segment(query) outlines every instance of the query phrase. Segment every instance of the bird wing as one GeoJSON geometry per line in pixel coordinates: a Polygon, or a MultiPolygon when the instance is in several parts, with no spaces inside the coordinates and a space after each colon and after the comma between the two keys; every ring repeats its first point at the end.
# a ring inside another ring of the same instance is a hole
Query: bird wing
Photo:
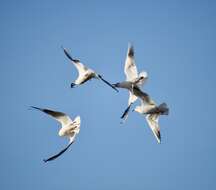
{"type": "Polygon", "coordinates": [[[128,117],[129,112],[132,105],[137,99],[137,95],[136,97],[133,93],[132,95],[132,92],[129,91],[129,95],[128,106],[123,113],[121,117],[121,120],[122,118],[125,122],[128,117]]]}
{"type": "Polygon", "coordinates": [[[76,59],[73,59],[69,53],[64,47],[63,50],[65,54],[72,62],[77,69],[79,73],[79,75],[82,75],[89,69],[81,63],[80,60],[76,59]]]}
{"type": "Polygon", "coordinates": [[[116,91],[118,92],[118,89],[113,85],[106,80],[100,75],[99,74],[97,75],[99,79],[112,88],[116,91]]]}
{"type": "Polygon", "coordinates": [[[131,107],[132,106],[132,102],[125,110],[121,117],[122,120],[123,118],[123,121],[120,123],[124,123],[124,121],[126,121],[127,118],[131,107]]]}
{"type": "Polygon", "coordinates": [[[128,104],[129,106],[132,102],[133,104],[137,99],[138,97],[134,95],[131,91],[129,91],[129,95],[128,104]]]}
{"type": "Polygon", "coordinates": [[[161,142],[160,127],[159,129],[158,121],[159,115],[157,114],[147,114],[146,119],[148,124],[152,131],[158,142],[159,143],[161,142]]]}
{"type": "Polygon", "coordinates": [[[76,136],[79,132],[79,130],[81,122],[80,116],[78,116],[74,119],[73,124],[70,129],[71,130],[73,131],[69,134],[71,135],[67,137],[69,137],[69,142],[67,146],[62,150],[58,153],[53,156],[49,157],[51,158],[45,159],[42,161],[46,162],[54,160],[60,156],[75,142],[75,138],[76,136]],[[78,127],[78,132],[77,130],[78,127]]]}
{"type": "Polygon", "coordinates": [[[129,81],[131,81],[138,77],[138,73],[137,68],[135,64],[134,54],[134,50],[133,46],[129,45],[126,59],[125,64],[124,71],[126,76],[126,80],[129,81]]]}
{"type": "Polygon", "coordinates": [[[46,162],[54,160],[63,154],[74,142],[74,140],[72,141],[70,141],[68,145],[62,150],[58,153],[53,156],[52,156],[47,159],[43,159],[44,162],[46,162]]]}
{"type": "Polygon", "coordinates": [[[64,113],[51,110],[47,109],[40,108],[32,106],[31,107],[33,108],[41,111],[51,116],[56,120],[61,123],[62,127],[63,126],[67,125],[72,122],[71,118],[64,113]]]}
{"type": "Polygon", "coordinates": [[[151,104],[152,106],[152,104],[156,105],[156,104],[147,93],[142,91],[138,86],[134,86],[133,89],[133,94],[141,99],[141,104],[145,105],[147,104],[151,104]]]}

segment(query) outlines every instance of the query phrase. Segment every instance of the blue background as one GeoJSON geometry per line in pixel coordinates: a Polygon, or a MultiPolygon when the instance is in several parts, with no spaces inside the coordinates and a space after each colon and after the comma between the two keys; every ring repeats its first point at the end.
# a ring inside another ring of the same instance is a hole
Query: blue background
{"type": "Polygon", "coordinates": [[[0,189],[36,189],[77,189],[89,190],[112,189],[136,190],[209,189],[216,189],[215,179],[216,175],[216,148],[215,139],[216,127],[214,121],[215,114],[216,50],[216,3],[212,1],[112,1],[12,1],[1,1],[0,12],[0,52],[1,120],[0,143],[1,147],[0,166],[0,189]],[[136,113],[131,113],[125,125],[120,125],[120,117],[128,102],[128,92],[124,90],[117,93],[96,79],[78,88],[70,89],[70,83],[77,77],[77,72],[74,66],[70,63],[61,50],[61,45],[67,48],[75,58],[79,58],[82,62],[102,75],[111,82],[117,82],[125,79],[123,71],[128,42],[132,42],[135,48],[136,63],[139,71],[146,70],[149,74],[149,79],[144,88],[157,103],[166,102],[170,108],[170,116],[160,118],[162,142],[159,146],[156,141],[144,118],[136,113]],[[57,152],[67,144],[67,139],[57,137],[59,126],[55,120],[42,113],[27,108],[32,105],[66,112],[73,118],[77,115],[81,116],[82,121],[80,134],[72,148],[56,161],[45,164],[41,160],[57,152]]]}

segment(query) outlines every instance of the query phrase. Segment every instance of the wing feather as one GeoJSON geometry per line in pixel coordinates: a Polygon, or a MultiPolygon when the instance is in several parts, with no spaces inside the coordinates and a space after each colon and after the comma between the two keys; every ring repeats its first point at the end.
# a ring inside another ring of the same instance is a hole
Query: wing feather
{"type": "Polygon", "coordinates": [[[136,101],[138,97],[134,95],[130,90],[129,93],[128,105],[130,105],[136,101]]]}
{"type": "Polygon", "coordinates": [[[159,143],[161,142],[160,127],[159,129],[158,121],[159,115],[155,114],[148,114],[146,117],[147,122],[149,126],[152,131],[158,142],[159,143]]]}
{"type": "Polygon", "coordinates": [[[47,109],[39,108],[40,107],[30,106],[33,108],[41,111],[51,116],[56,120],[62,124],[62,126],[67,125],[72,122],[71,118],[65,114],[66,113],[51,110],[47,109]]]}
{"type": "Polygon", "coordinates": [[[138,73],[137,68],[135,63],[134,54],[134,49],[132,45],[129,45],[126,59],[125,64],[124,73],[125,71],[126,79],[127,81],[131,81],[138,77],[138,73]]]}
{"type": "Polygon", "coordinates": [[[79,75],[83,75],[88,69],[87,67],[80,62],[81,61],[77,59],[73,59],[69,53],[64,47],[63,50],[65,54],[72,62],[77,69],[79,73],[79,75]]]}
{"type": "Polygon", "coordinates": [[[43,159],[44,162],[46,163],[46,162],[54,160],[60,156],[73,144],[74,140],[73,141],[69,141],[71,142],[62,150],[58,153],[53,156],[52,156],[47,159],[43,159]]]}

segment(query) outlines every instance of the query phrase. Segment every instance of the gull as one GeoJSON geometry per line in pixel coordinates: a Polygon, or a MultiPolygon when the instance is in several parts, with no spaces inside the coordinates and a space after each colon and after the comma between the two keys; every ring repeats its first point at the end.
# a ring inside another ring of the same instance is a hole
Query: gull
{"type": "Polygon", "coordinates": [[[98,79],[102,81],[112,88],[116,91],[118,92],[118,90],[111,84],[106,80],[99,74],[98,74],[94,71],[92,69],[88,68],[80,62],[81,61],[77,59],[73,59],[72,57],[66,49],[62,47],[63,50],[65,54],[71,61],[74,65],[78,71],[79,75],[77,79],[75,80],[76,81],[71,83],[71,88],[75,88],[73,87],[83,84],[89,80],[94,79],[92,78],[98,79]]]}
{"type": "Polygon", "coordinates": [[[129,90],[129,95],[128,106],[121,117],[121,118],[126,120],[128,115],[128,113],[132,104],[136,101],[138,97],[136,95],[135,96],[133,91],[134,87],[141,87],[146,81],[148,77],[148,75],[146,71],[143,71],[138,74],[138,71],[135,62],[134,49],[133,47],[129,42],[127,54],[125,62],[124,72],[126,76],[126,81],[121,82],[114,84],[113,85],[118,88],[123,88],[129,90]]]}
{"type": "Polygon", "coordinates": [[[135,111],[145,116],[147,122],[157,140],[158,143],[162,143],[161,142],[160,128],[158,123],[159,121],[159,116],[162,115],[168,115],[169,113],[169,109],[166,103],[163,103],[158,106],[156,104],[150,97],[147,93],[142,92],[138,91],[141,102],[141,104],[140,106],[136,106],[134,110],[132,111],[135,111]]]}
{"type": "Polygon", "coordinates": [[[47,159],[42,160],[45,162],[51,161],[55,159],[61,155],[74,143],[76,135],[79,133],[80,129],[80,125],[81,121],[80,116],[77,116],[72,122],[71,118],[64,113],[47,109],[39,108],[40,107],[31,106],[31,108],[33,108],[37,110],[39,110],[49,115],[59,122],[61,124],[61,128],[58,133],[60,137],[65,137],[69,138],[69,142],[67,146],[57,154],[47,159]]]}

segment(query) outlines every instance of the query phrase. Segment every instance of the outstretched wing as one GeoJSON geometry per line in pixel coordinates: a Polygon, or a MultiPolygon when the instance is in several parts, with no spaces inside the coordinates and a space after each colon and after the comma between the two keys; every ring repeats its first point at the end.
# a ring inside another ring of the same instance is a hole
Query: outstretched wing
{"type": "Polygon", "coordinates": [[[58,153],[53,156],[50,157],[50,158],[42,160],[45,162],[51,161],[54,160],[63,154],[75,141],[75,139],[76,135],[80,132],[76,129],[77,127],[79,131],[79,128],[81,123],[80,116],[77,116],[73,122],[74,123],[73,128],[70,129],[75,131],[74,132],[73,131],[69,137],[68,135],[69,139],[69,144],[62,150],[58,153]]]}
{"type": "Polygon", "coordinates": [[[51,110],[47,109],[45,109],[37,107],[31,106],[33,108],[41,111],[51,116],[55,119],[63,125],[61,126],[67,125],[72,122],[71,118],[64,113],[51,110]]]}
{"type": "Polygon", "coordinates": [[[68,147],[66,147],[57,154],[54,154],[56,155],[49,157],[51,158],[45,159],[42,160],[45,162],[46,162],[54,160],[60,156],[73,144],[74,140],[73,141],[69,141],[71,142],[66,146],[68,147]]]}
{"type": "Polygon", "coordinates": [[[160,129],[158,123],[159,115],[157,114],[148,114],[146,117],[147,122],[152,131],[158,142],[159,144],[161,141],[160,129]]]}
{"type": "Polygon", "coordinates": [[[121,120],[122,118],[125,122],[128,117],[129,112],[132,105],[137,99],[137,98],[138,97],[133,94],[131,94],[133,93],[129,91],[129,95],[128,106],[125,110],[121,117],[121,120]]]}
{"type": "Polygon", "coordinates": [[[129,81],[131,81],[138,77],[137,67],[136,67],[135,63],[134,54],[134,50],[133,46],[129,44],[127,55],[125,63],[124,71],[126,76],[126,80],[129,81]]]}
{"type": "Polygon", "coordinates": [[[134,86],[133,90],[133,94],[138,97],[143,101],[140,102],[147,104],[155,104],[155,103],[147,93],[142,91],[138,86],[134,86]]]}
{"type": "Polygon", "coordinates": [[[77,69],[79,73],[79,75],[82,75],[89,69],[81,63],[80,60],[76,59],[73,59],[69,53],[66,49],[62,47],[65,54],[72,62],[77,69]]]}
{"type": "Polygon", "coordinates": [[[133,103],[137,100],[138,97],[134,95],[131,91],[129,91],[129,95],[128,104],[129,105],[133,103]]]}
{"type": "Polygon", "coordinates": [[[99,74],[97,75],[99,79],[112,88],[117,92],[118,92],[118,89],[113,85],[106,80],[100,75],[99,74]]]}
{"type": "Polygon", "coordinates": [[[125,120],[126,121],[127,118],[131,107],[132,106],[132,102],[125,110],[121,117],[122,120],[123,118],[123,122],[121,122],[122,124],[125,120]]]}

